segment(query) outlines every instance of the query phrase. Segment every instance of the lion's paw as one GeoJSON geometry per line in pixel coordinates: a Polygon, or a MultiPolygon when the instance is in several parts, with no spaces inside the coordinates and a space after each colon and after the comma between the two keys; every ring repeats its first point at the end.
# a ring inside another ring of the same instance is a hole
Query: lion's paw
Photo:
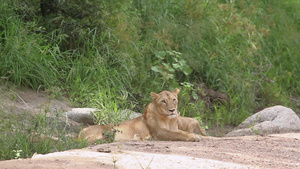
{"type": "Polygon", "coordinates": [[[206,136],[204,137],[203,138],[203,139],[208,140],[218,140],[220,138],[210,136],[206,136]]]}
{"type": "Polygon", "coordinates": [[[198,142],[203,139],[203,137],[199,135],[195,134],[190,134],[191,138],[190,141],[198,142]]]}

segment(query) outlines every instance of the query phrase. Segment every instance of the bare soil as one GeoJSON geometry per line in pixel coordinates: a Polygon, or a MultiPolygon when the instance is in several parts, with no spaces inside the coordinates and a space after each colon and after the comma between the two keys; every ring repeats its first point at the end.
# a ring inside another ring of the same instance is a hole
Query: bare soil
{"type": "Polygon", "coordinates": [[[257,166],[263,168],[300,168],[300,134],[291,133],[287,134],[264,136],[249,136],[229,138],[209,139],[203,140],[199,142],[178,142],[162,141],[140,142],[119,143],[115,143],[90,147],[91,150],[109,150],[114,151],[123,150],[143,152],[151,153],[177,155],[195,157],[203,159],[209,159],[246,165],[257,166]]]}
{"type": "Polygon", "coordinates": [[[189,168],[279,168],[300,168],[300,133],[285,134],[265,136],[249,136],[229,138],[223,138],[205,139],[199,142],[181,142],[159,141],[131,142],[121,142],[106,144],[96,145],[80,150],[73,150],[45,155],[36,155],[31,159],[13,160],[0,162],[1,168],[41,168],[45,169],[56,168],[68,168],[73,169],[85,167],[86,168],[141,168],[185,168],[189,165],[189,168]]]}
{"type": "MultiPolygon", "coordinates": [[[[85,149],[53,153],[45,155],[36,154],[30,159],[21,159],[4,161],[0,161],[0,168],[7,169],[26,168],[49,169],[62,168],[66,169],[93,168],[183,168],[273,168],[300,168],[300,133],[290,133],[288,134],[283,134],[263,136],[225,137],[215,137],[211,139],[205,139],[199,142],[182,142],[160,141],[128,142],[124,142],[96,145],[91,146],[85,149]]],[[[2,108],[15,106],[19,109],[23,108],[29,111],[31,107],[36,113],[46,101],[47,107],[51,109],[63,109],[67,110],[71,108],[70,104],[66,102],[46,99],[44,94],[34,92],[26,90],[24,91],[18,91],[18,97],[14,102],[10,100],[5,104],[2,104],[2,108]]]]}

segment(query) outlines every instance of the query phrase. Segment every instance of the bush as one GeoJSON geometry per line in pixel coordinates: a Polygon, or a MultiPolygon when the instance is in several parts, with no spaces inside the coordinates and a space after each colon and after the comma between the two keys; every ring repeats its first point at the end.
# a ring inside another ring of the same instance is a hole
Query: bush
{"type": "MultiPolygon", "coordinates": [[[[237,125],[254,112],[267,106],[278,104],[287,105],[299,111],[299,87],[297,83],[299,79],[299,47],[299,29],[299,3],[295,1],[267,1],[251,0],[234,1],[180,0],[152,1],[148,0],[86,1],[70,1],[28,0],[20,2],[4,0],[0,7],[1,52],[0,61],[0,68],[1,78],[6,78],[20,86],[29,86],[35,89],[44,89],[55,95],[68,94],[75,104],[83,106],[91,106],[105,110],[109,114],[118,110],[128,108],[141,112],[150,101],[150,91],[159,92],[163,90],[171,90],[175,87],[181,87],[181,101],[179,109],[186,115],[200,118],[211,127],[218,125],[230,124],[237,125]],[[209,107],[197,95],[199,84],[205,83],[210,89],[228,94],[230,101],[224,104],[217,103],[209,107]],[[178,55],[171,52],[175,51],[183,55],[178,55]]],[[[100,119],[107,116],[105,123],[116,122],[115,115],[99,115],[100,119]]]]}
{"type": "Polygon", "coordinates": [[[46,113],[40,113],[38,117],[33,117],[30,113],[26,113],[6,112],[1,110],[0,113],[1,120],[0,131],[0,160],[5,160],[17,158],[31,158],[34,153],[44,154],[56,151],[62,151],[70,149],[87,147],[88,143],[84,141],[78,140],[69,136],[67,136],[69,131],[66,130],[66,126],[61,126],[60,122],[58,118],[54,118],[47,117],[46,113]],[[52,138],[53,136],[57,137],[58,141],[53,142],[52,138]]]}

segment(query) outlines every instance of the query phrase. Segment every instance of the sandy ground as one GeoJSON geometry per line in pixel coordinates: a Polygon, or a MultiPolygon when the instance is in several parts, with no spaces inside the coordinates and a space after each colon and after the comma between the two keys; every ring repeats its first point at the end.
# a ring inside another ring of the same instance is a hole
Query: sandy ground
{"type": "Polygon", "coordinates": [[[71,150],[63,152],[58,152],[44,155],[36,154],[30,159],[25,159],[2,161],[0,163],[1,168],[7,169],[26,168],[37,168],[41,169],[60,168],[68,169],[87,168],[150,168],[154,169],[159,168],[221,168],[276,168],[280,169],[285,168],[300,168],[300,133],[285,134],[265,136],[250,136],[227,138],[226,137],[207,140],[203,140],[200,142],[181,142],[159,141],[131,142],[124,142],[96,145],[84,149],[76,150],[71,150]]]}
{"type": "MultiPolygon", "coordinates": [[[[160,168],[177,168],[239,168],[276,168],[280,169],[285,168],[300,168],[300,133],[291,133],[278,135],[262,136],[226,137],[211,139],[205,139],[199,142],[182,142],[160,141],[130,142],[124,142],[96,145],[83,149],[52,153],[44,155],[36,154],[31,159],[21,159],[4,161],[0,161],[0,168],[3,169],[61,169],[102,168],[106,169],[119,168],[124,168],[128,169],[137,168],[149,168],[153,169],[160,168]]],[[[24,111],[37,112],[45,107],[55,110],[68,110],[71,108],[70,103],[60,100],[51,100],[43,93],[38,93],[28,89],[26,90],[18,90],[14,101],[4,94],[1,95],[3,101],[1,107],[14,110],[16,112],[24,111]]]]}

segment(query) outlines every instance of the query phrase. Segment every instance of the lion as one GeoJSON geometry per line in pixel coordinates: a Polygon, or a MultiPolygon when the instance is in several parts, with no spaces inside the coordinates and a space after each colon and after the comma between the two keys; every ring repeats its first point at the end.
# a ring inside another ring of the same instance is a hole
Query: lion
{"type": "Polygon", "coordinates": [[[179,116],[178,123],[178,127],[180,130],[187,131],[191,133],[202,134],[200,135],[206,136],[206,131],[200,127],[200,125],[198,121],[199,120],[197,120],[193,118],[187,117],[183,117],[179,116]]]}
{"type": "Polygon", "coordinates": [[[78,137],[82,139],[87,139],[89,143],[93,143],[99,140],[105,139],[105,133],[109,132],[113,132],[115,135],[114,141],[146,140],[150,139],[157,140],[180,141],[200,141],[203,137],[197,134],[206,135],[204,130],[201,129],[199,123],[196,119],[185,117],[180,117],[180,114],[177,109],[178,103],[178,94],[180,90],[177,88],[172,91],[163,91],[158,94],[151,91],[152,102],[148,104],[143,114],[139,117],[122,122],[118,125],[93,125],[85,128],[81,130],[78,137]]]}

